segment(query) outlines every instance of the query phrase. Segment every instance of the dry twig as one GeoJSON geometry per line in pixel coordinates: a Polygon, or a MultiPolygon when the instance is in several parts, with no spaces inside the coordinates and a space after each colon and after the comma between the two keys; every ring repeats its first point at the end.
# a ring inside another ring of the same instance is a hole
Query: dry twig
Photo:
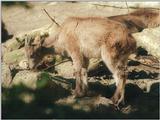
{"type": "Polygon", "coordinates": [[[44,11],[51,20],[59,27],[61,26],[51,17],[47,11],[43,8],[44,11]]]}

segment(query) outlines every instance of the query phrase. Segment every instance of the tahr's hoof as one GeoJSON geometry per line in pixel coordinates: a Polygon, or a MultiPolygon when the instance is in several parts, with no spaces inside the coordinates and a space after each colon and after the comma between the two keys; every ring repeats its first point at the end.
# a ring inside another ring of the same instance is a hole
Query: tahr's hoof
{"type": "Polygon", "coordinates": [[[117,98],[113,96],[112,98],[111,96],[111,99],[114,105],[115,103],[115,106],[118,102],[118,99],[117,98]]]}
{"type": "Polygon", "coordinates": [[[116,110],[120,110],[120,106],[121,107],[125,105],[124,100],[125,99],[121,99],[115,96],[114,95],[111,99],[111,101],[112,101],[114,105],[116,110]]]}

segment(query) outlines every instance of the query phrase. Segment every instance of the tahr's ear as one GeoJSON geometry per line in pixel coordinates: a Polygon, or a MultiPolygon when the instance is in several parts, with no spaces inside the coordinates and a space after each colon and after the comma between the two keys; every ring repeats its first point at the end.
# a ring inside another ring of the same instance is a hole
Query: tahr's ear
{"type": "Polygon", "coordinates": [[[29,46],[30,41],[29,40],[26,34],[24,40],[25,38],[25,46],[29,46]]]}

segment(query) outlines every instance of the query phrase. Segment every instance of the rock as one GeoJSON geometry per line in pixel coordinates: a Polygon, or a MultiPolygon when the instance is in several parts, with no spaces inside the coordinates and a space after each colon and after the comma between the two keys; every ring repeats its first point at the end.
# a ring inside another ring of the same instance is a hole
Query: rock
{"type": "Polygon", "coordinates": [[[12,85],[18,85],[22,84],[29,88],[34,89],[38,88],[37,87],[36,82],[37,82],[39,73],[37,72],[30,71],[24,70],[25,71],[21,71],[17,73],[13,79],[12,85]]]}
{"type": "Polygon", "coordinates": [[[134,112],[138,111],[138,109],[130,105],[127,106],[121,109],[121,112],[124,114],[132,114],[130,113],[134,112]]]}
{"type": "MultiPolygon", "coordinates": [[[[55,65],[55,69],[58,73],[60,75],[67,78],[73,78],[74,76],[73,77],[74,69],[73,65],[71,61],[67,61],[69,62],[65,62],[60,64],[56,66],[55,65]]],[[[92,70],[96,69],[101,61],[100,59],[90,59],[88,70],[88,71],[92,71],[92,70]]],[[[62,59],[60,59],[56,58],[56,61],[62,61],[62,59]]]]}
{"type": "Polygon", "coordinates": [[[59,73],[57,74],[66,78],[73,78],[73,71],[74,73],[72,62],[70,61],[66,62],[60,64],[56,66],[55,65],[55,70],[59,73]]]}
{"type": "Polygon", "coordinates": [[[142,32],[133,34],[133,35],[137,42],[137,46],[140,46],[144,48],[152,55],[160,59],[160,51],[159,53],[160,49],[160,27],[155,27],[157,28],[151,28],[143,30],[142,32]]]}
{"type": "Polygon", "coordinates": [[[109,99],[105,97],[99,96],[97,100],[95,101],[95,105],[100,105],[101,104],[109,107],[109,106],[113,105],[113,102],[109,99]]]}
{"type": "Polygon", "coordinates": [[[45,25],[45,26],[31,31],[23,33],[17,33],[17,35],[15,35],[15,37],[6,41],[7,42],[3,43],[3,48],[5,48],[5,51],[2,53],[5,54],[7,52],[16,50],[22,47],[24,47],[26,38],[28,40],[34,40],[36,36],[37,37],[38,36],[42,39],[46,37],[50,34],[56,32],[57,28],[56,30],[56,26],[52,25],[51,28],[49,25],[45,25]]]}
{"type": "Polygon", "coordinates": [[[88,71],[91,71],[96,69],[101,61],[103,60],[99,59],[95,59],[94,58],[90,59],[89,63],[90,62],[88,67],[88,71]]]}
{"type": "Polygon", "coordinates": [[[111,100],[107,98],[99,96],[87,97],[79,98],[75,98],[72,96],[68,96],[68,97],[61,99],[60,98],[57,102],[56,100],[56,104],[61,105],[65,105],[69,106],[75,110],[82,110],[88,112],[90,112],[97,107],[100,107],[98,106],[103,105],[108,108],[113,108],[114,105],[113,104],[111,100]]]}
{"type": "Polygon", "coordinates": [[[91,4],[99,5],[109,7],[115,7],[124,8],[122,9],[126,8],[127,10],[127,6],[128,4],[128,7],[133,8],[138,8],[136,9],[141,8],[160,8],[160,6],[159,2],[131,2],[127,1],[127,4],[126,6],[125,0],[124,2],[115,2],[117,1],[111,2],[101,2],[97,1],[99,2],[88,2],[91,4]]]}
{"type": "Polygon", "coordinates": [[[22,59],[19,63],[19,67],[23,69],[28,69],[29,68],[29,64],[27,60],[25,58],[23,61],[22,59]]]}
{"type": "Polygon", "coordinates": [[[2,70],[1,68],[2,72],[2,86],[5,87],[9,87],[10,83],[11,83],[12,79],[11,71],[9,65],[8,65],[4,63],[1,64],[2,70]]]}
{"type": "Polygon", "coordinates": [[[23,47],[25,42],[24,43],[24,39],[19,39],[14,37],[14,38],[7,40],[5,44],[4,44],[8,51],[11,51],[19,49],[22,45],[23,47]]]}
{"type": "Polygon", "coordinates": [[[56,86],[60,86],[60,87],[65,89],[70,90],[72,86],[72,83],[61,77],[55,76],[46,72],[35,72],[27,70],[22,70],[24,71],[19,71],[15,76],[12,81],[11,87],[15,85],[19,85],[21,84],[27,87],[28,88],[35,90],[34,89],[48,88],[56,86]]]}
{"type": "Polygon", "coordinates": [[[25,56],[25,49],[23,48],[16,50],[9,52],[8,52],[3,55],[3,62],[7,64],[17,64],[18,65],[21,60],[26,59],[25,56]]]}
{"type": "Polygon", "coordinates": [[[1,46],[1,58],[2,62],[3,60],[4,53],[5,55],[8,51],[9,52],[8,48],[6,47],[4,43],[2,43],[1,46]]]}

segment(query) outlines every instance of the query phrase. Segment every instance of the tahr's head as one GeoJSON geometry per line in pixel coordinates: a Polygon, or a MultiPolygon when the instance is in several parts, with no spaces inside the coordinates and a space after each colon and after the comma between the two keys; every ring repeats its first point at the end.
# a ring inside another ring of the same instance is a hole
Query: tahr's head
{"type": "Polygon", "coordinates": [[[138,10],[130,14],[130,15],[138,17],[138,19],[140,19],[144,22],[145,26],[151,28],[160,26],[160,10],[156,10],[146,9],[142,9],[138,10]]]}
{"type": "Polygon", "coordinates": [[[37,65],[38,65],[41,60],[42,49],[42,45],[44,41],[45,40],[41,38],[43,37],[37,36],[33,39],[31,38],[26,38],[25,42],[25,46],[26,56],[28,60],[30,70],[31,69],[35,69],[37,65]]]}

